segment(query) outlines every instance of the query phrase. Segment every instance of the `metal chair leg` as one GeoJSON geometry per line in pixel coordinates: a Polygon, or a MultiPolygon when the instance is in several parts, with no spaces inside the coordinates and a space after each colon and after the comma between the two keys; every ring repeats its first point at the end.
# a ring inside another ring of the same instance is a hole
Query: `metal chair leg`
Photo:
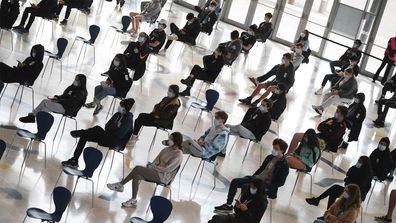
{"type": "Polygon", "coordinates": [[[229,155],[231,153],[238,139],[238,136],[235,136],[235,140],[230,150],[229,155]]]}
{"type": "Polygon", "coordinates": [[[50,58],[49,56],[45,65],[42,73],[41,77],[42,79],[44,75],[48,65],[50,58]]]}
{"type": "Polygon", "coordinates": [[[158,130],[158,128],[156,128],[156,130],[152,140],[149,148],[149,153],[151,151],[154,145],[156,138],[158,130]]]}
{"type": "Polygon", "coordinates": [[[194,130],[195,131],[198,125],[198,124],[200,121],[202,113],[202,109],[200,109],[200,111],[197,121],[195,125],[194,130]]]}
{"type": "Polygon", "coordinates": [[[21,86],[22,85],[19,85],[15,94],[12,102],[11,107],[13,106],[15,99],[18,93],[21,86]]]}
{"type": "Polygon", "coordinates": [[[249,140],[248,146],[247,146],[245,154],[243,158],[242,163],[244,163],[246,157],[249,150],[250,144],[251,144],[251,140],[249,140]]]}
{"type": "Polygon", "coordinates": [[[102,171],[107,158],[108,154],[110,150],[111,149],[108,149],[104,158],[103,161],[101,168],[98,175],[98,182],[102,171]]]}
{"type": "Polygon", "coordinates": [[[291,198],[293,194],[298,180],[300,175],[299,171],[298,173],[297,171],[297,175],[294,186],[293,187],[291,194],[291,198]]]}
{"type": "Polygon", "coordinates": [[[374,185],[372,186],[370,194],[368,199],[367,202],[366,209],[368,205],[372,195],[374,189],[376,185],[377,181],[374,181],[374,185]]]}

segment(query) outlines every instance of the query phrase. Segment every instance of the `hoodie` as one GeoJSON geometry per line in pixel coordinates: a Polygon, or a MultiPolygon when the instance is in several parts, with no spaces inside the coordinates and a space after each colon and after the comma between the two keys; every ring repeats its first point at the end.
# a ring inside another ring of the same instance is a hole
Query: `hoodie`
{"type": "Polygon", "coordinates": [[[390,153],[389,146],[387,146],[387,147],[384,151],[380,151],[378,148],[373,151],[369,156],[371,163],[373,171],[373,175],[375,176],[381,181],[385,180],[387,176],[392,168],[393,164],[390,153]]]}
{"type": "Polygon", "coordinates": [[[221,128],[214,126],[212,126],[212,127],[208,129],[200,139],[204,141],[202,154],[202,158],[207,159],[223,151],[224,147],[227,145],[229,132],[229,128],[225,127],[221,128]]]}
{"type": "Polygon", "coordinates": [[[30,56],[23,61],[20,65],[16,67],[16,72],[18,73],[18,77],[13,77],[18,80],[19,83],[27,83],[31,86],[32,86],[39,75],[43,67],[43,63],[42,63],[44,55],[44,47],[40,44],[33,46],[30,53],[30,56]],[[35,51],[36,55],[33,57],[32,53],[35,51]]]}
{"type": "Polygon", "coordinates": [[[366,116],[366,109],[364,105],[365,97],[366,96],[362,93],[358,93],[357,95],[356,93],[356,98],[360,101],[357,103],[355,102],[348,107],[348,111],[346,117],[346,124],[348,129],[349,127],[350,131],[350,132],[348,136],[348,140],[349,142],[353,141],[357,141],[362,127],[362,124],[366,116]]]}
{"type": "Polygon", "coordinates": [[[86,79],[85,75],[81,74],[77,75],[80,85],[76,87],[77,86],[71,85],[65,89],[62,95],[54,97],[56,98],[58,103],[62,105],[65,110],[65,114],[68,115],[75,117],[80,109],[85,103],[87,96],[86,83],[86,79]]]}

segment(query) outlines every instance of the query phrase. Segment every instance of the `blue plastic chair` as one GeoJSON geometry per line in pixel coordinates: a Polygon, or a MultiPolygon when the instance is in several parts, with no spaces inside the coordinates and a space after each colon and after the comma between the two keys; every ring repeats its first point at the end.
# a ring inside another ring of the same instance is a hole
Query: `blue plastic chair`
{"type": "Polygon", "coordinates": [[[2,140],[0,138],[0,161],[5,151],[6,147],[6,143],[2,140]]]}
{"type": "Polygon", "coordinates": [[[167,199],[163,197],[159,196],[153,196],[150,201],[150,208],[152,212],[154,218],[150,221],[143,220],[142,218],[136,217],[132,217],[130,220],[131,223],[145,222],[150,223],[162,223],[166,221],[169,217],[172,211],[173,207],[172,203],[167,199]]]}
{"type": "MultiPolygon", "coordinates": [[[[38,112],[36,116],[37,132],[38,133],[33,133],[25,129],[20,129],[16,131],[16,133],[13,138],[11,145],[13,146],[14,141],[16,136],[18,135],[19,137],[26,138],[30,139],[30,140],[26,149],[25,155],[23,161],[21,165],[21,171],[24,164],[32,149],[33,145],[33,141],[44,144],[44,154],[45,160],[44,164],[46,169],[46,144],[44,141],[46,137],[47,133],[48,133],[52,126],[54,121],[54,117],[49,113],[45,112],[38,112]]],[[[9,150],[7,150],[6,157],[8,154],[9,150]]]]}
{"type": "Polygon", "coordinates": [[[30,208],[26,211],[26,215],[23,221],[24,223],[28,216],[35,219],[40,219],[43,223],[43,221],[52,222],[59,222],[71,199],[71,195],[70,191],[66,188],[62,187],[56,187],[53,191],[53,198],[55,206],[55,210],[53,213],[49,213],[41,209],[37,208],[30,208]]]}
{"type": "Polygon", "coordinates": [[[107,31],[103,40],[104,42],[106,39],[107,35],[110,29],[115,31],[115,34],[113,38],[112,42],[113,43],[109,46],[112,47],[115,41],[117,43],[119,40],[120,36],[122,36],[122,34],[127,33],[127,30],[132,20],[133,19],[129,16],[122,16],[121,21],[122,27],[121,29],[115,26],[110,26],[107,31]]]}
{"type": "MultiPolygon", "coordinates": [[[[83,43],[83,45],[81,49],[80,50],[79,55],[77,59],[76,63],[78,63],[79,59],[84,48],[85,46],[85,51],[88,45],[93,47],[94,55],[94,59],[93,64],[95,64],[95,46],[94,44],[98,36],[100,31],[100,27],[96,25],[91,25],[89,28],[90,38],[89,40],[84,38],[85,37],[77,36],[76,36],[71,47],[69,52],[68,55],[69,57],[70,52],[71,52],[76,40],[84,42],[83,43]]],[[[82,60],[84,61],[85,56],[85,52],[83,58],[82,60]]]]}
{"type": "MultiPolygon", "coordinates": [[[[62,57],[65,51],[68,44],[68,40],[64,38],[59,38],[57,41],[57,48],[58,52],[56,54],[45,50],[45,55],[49,56],[45,66],[41,77],[43,77],[45,73],[48,63],[50,59],[58,61],[60,64],[60,81],[62,81],[62,72],[63,68],[62,63],[62,57]]],[[[51,67],[50,75],[52,73],[53,68],[54,62],[53,60],[51,67]]]]}
{"type": "MultiPolygon", "coordinates": [[[[194,130],[196,130],[196,128],[199,122],[203,111],[204,111],[210,114],[213,109],[219,98],[219,92],[215,91],[217,90],[215,90],[211,89],[207,90],[205,94],[206,98],[206,103],[205,105],[195,102],[192,103],[189,107],[184,118],[183,117],[182,125],[191,107],[195,108],[200,109],[200,111],[199,116],[195,125],[194,130]]],[[[213,115],[212,118],[213,120],[213,115]]]]}
{"type": "Polygon", "coordinates": [[[63,172],[68,175],[73,176],[77,176],[77,179],[72,193],[72,197],[74,195],[79,179],[82,178],[91,182],[92,186],[91,195],[92,193],[92,208],[94,205],[94,183],[91,178],[92,178],[94,172],[97,168],[101,162],[103,156],[102,152],[95,148],[91,147],[88,147],[84,149],[84,151],[83,156],[85,164],[85,169],[81,170],[76,169],[68,166],[63,166],[61,173],[60,173],[56,182],[55,184],[56,186],[58,182],[62,173],[63,172]]]}

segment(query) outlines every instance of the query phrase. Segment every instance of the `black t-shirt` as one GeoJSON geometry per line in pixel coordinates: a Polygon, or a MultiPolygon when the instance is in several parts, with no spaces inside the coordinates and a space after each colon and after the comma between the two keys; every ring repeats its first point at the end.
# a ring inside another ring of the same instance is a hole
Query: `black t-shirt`
{"type": "Polygon", "coordinates": [[[153,52],[158,53],[159,51],[162,47],[165,42],[166,38],[166,34],[164,30],[160,31],[160,30],[156,28],[150,34],[149,38],[150,38],[149,42],[152,43],[156,43],[154,42],[158,41],[161,43],[156,47],[150,47],[151,52],[153,52]]]}

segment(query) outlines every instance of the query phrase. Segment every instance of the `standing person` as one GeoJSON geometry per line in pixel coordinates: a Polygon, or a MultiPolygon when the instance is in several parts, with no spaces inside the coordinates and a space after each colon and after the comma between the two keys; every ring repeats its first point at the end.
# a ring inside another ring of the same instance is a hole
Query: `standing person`
{"type": "Polygon", "coordinates": [[[321,155],[321,152],[319,148],[319,143],[318,138],[314,129],[308,129],[305,133],[301,134],[302,133],[296,133],[293,138],[286,156],[286,159],[290,167],[299,170],[310,171],[319,159],[321,155]],[[298,148],[297,146],[298,143],[298,148]]]}
{"type": "Polygon", "coordinates": [[[19,7],[20,7],[19,2],[19,0],[3,0],[1,1],[0,10],[0,28],[3,29],[11,29],[17,18],[20,12],[19,7]]]}
{"type": "Polygon", "coordinates": [[[385,223],[392,223],[392,214],[395,208],[396,204],[396,189],[392,190],[390,194],[389,199],[388,209],[386,215],[382,216],[378,216],[374,217],[374,220],[378,222],[385,223]]]}
{"type": "Polygon", "coordinates": [[[21,33],[28,33],[30,28],[33,23],[36,16],[46,18],[52,19],[55,17],[55,13],[57,8],[57,0],[42,0],[36,5],[31,3],[31,7],[26,7],[24,10],[22,18],[19,25],[12,28],[21,33]],[[28,17],[30,18],[29,19],[25,27],[25,24],[28,17]]]}
{"type": "Polygon", "coordinates": [[[133,77],[131,77],[133,81],[136,81],[143,77],[144,74],[146,69],[146,62],[150,51],[149,48],[149,36],[144,32],[139,33],[139,34],[136,42],[130,42],[125,50],[123,54],[125,56],[126,64],[126,68],[128,68],[135,72],[133,72],[133,77]]]}
{"type": "Polygon", "coordinates": [[[83,74],[77,74],[73,82],[70,86],[66,88],[62,95],[56,95],[52,98],[42,100],[40,104],[33,110],[33,112],[28,114],[28,116],[22,117],[19,120],[24,123],[35,122],[35,117],[38,112],[42,111],[49,112],[53,112],[61,114],[69,115],[75,117],[80,109],[85,103],[87,97],[86,82],[86,76],[83,74]]]}
{"type": "Polygon", "coordinates": [[[230,33],[231,40],[227,42],[221,43],[220,43],[218,47],[220,51],[224,53],[224,56],[226,64],[227,65],[231,66],[232,64],[240,54],[242,48],[242,44],[240,39],[239,38],[239,32],[236,30],[235,30],[230,33]]]}
{"type": "Polygon", "coordinates": [[[361,193],[358,185],[354,184],[348,184],[345,188],[342,194],[333,205],[330,206],[325,213],[323,219],[319,219],[314,221],[314,223],[352,223],[356,222],[358,216],[360,211],[361,201],[361,193]]]}
{"type": "Polygon", "coordinates": [[[32,86],[39,75],[43,67],[44,47],[40,44],[32,46],[30,53],[30,56],[26,58],[23,62],[17,61],[18,62],[16,66],[11,67],[3,63],[0,63],[0,92],[2,92],[5,83],[16,83],[23,84],[27,83],[30,86],[32,86]]]}
{"type": "Polygon", "coordinates": [[[391,79],[385,82],[385,83],[381,91],[381,95],[379,99],[375,101],[375,103],[379,103],[379,101],[385,99],[386,93],[389,92],[396,93],[396,72],[395,75],[391,77],[391,79]]]}
{"type": "Polygon", "coordinates": [[[124,192],[124,185],[131,181],[132,181],[132,198],[122,203],[122,207],[130,207],[135,208],[137,205],[137,195],[139,188],[139,184],[141,180],[146,180],[160,184],[168,184],[174,179],[181,164],[183,159],[182,146],[183,138],[182,134],[178,132],[173,132],[175,133],[170,134],[169,139],[165,141],[168,146],[161,150],[161,151],[151,164],[150,162],[145,166],[137,166],[123,179],[120,182],[107,184],[107,186],[110,190],[118,192],[124,192]]]}
{"type": "Polygon", "coordinates": [[[390,145],[390,141],[388,137],[385,137],[381,138],[377,147],[369,156],[371,163],[373,171],[373,179],[375,180],[384,181],[392,169],[393,167],[393,162],[391,158],[391,155],[389,147],[390,145]]]}
{"type": "Polygon", "coordinates": [[[158,54],[160,50],[163,46],[165,42],[166,38],[165,28],[167,27],[167,22],[165,19],[161,19],[158,23],[158,28],[154,29],[150,34],[149,37],[149,49],[150,53],[157,54],[158,54]]]}
{"type": "Polygon", "coordinates": [[[129,138],[126,138],[133,128],[133,115],[130,111],[136,101],[132,98],[128,98],[121,101],[118,108],[118,112],[115,113],[106,124],[104,129],[99,126],[95,126],[91,128],[80,130],[71,131],[70,133],[73,138],[80,138],[74,151],[73,157],[66,161],[62,161],[62,165],[66,166],[70,166],[74,168],[78,168],[78,160],[84,149],[87,142],[95,142],[101,145],[101,146],[114,147],[121,145],[125,145],[129,138]]]}
{"type": "Polygon", "coordinates": [[[257,25],[253,24],[254,25],[250,25],[247,31],[248,32],[242,32],[240,38],[242,45],[241,52],[248,54],[250,50],[254,45],[256,41],[256,37],[257,25]]]}
{"type": "MultiPolygon", "coordinates": [[[[150,22],[156,19],[162,8],[161,4],[161,0],[151,0],[144,8],[141,13],[131,12],[129,14],[132,19],[131,24],[132,24],[132,28],[127,32],[129,32],[133,35],[139,32],[139,28],[140,22],[150,22]]],[[[120,7],[122,7],[123,3],[120,3],[120,7]]],[[[124,0],[125,1],[120,1],[122,2],[126,1],[124,0]]]]}
{"type": "Polygon", "coordinates": [[[388,44],[386,49],[384,53],[384,57],[380,66],[373,77],[372,81],[375,82],[378,78],[380,73],[385,66],[386,64],[387,66],[385,72],[382,79],[381,78],[381,83],[383,84],[388,80],[388,76],[392,67],[396,61],[396,35],[395,37],[391,37],[388,41],[388,44]]]}
{"type": "Polygon", "coordinates": [[[271,34],[273,30],[271,21],[272,17],[272,14],[270,13],[266,13],[264,18],[264,22],[260,23],[260,24],[257,29],[256,34],[257,41],[262,42],[266,42],[266,41],[269,37],[271,34]]]}
{"type": "Polygon", "coordinates": [[[201,27],[201,31],[208,34],[209,35],[212,33],[213,29],[214,26],[218,18],[217,15],[216,11],[217,5],[216,1],[211,1],[209,7],[199,13],[198,17],[200,20],[201,27]]]}
{"type": "Polygon", "coordinates": [[[357,63],[359,62],[362,54],[361,50],[359,49],[362,43],[359,39],[356,39],[354,42],[352,47],[347,49],[344,53],[338,60],[332,61],[329,64],[331,69],[331,73],[335,74],[336,72],[335,66],[341,68],[348,64],[349,64],[349,62],[352,58],[356,58],[357,59],[357,63]]]}
{"type": "Polygon", "coordinates": [[[242,190],[240,199],[235,200],[236,202],[233,209],[235,214],[223,215],[225,214],[215,215],[208,221],[208,223],[259,223],[266,210],[268,203],[267,197],[264,185],[262,180],[258,179],[252,179],[242,190]]]}
{"type": "Polygon", "coordinates": [[[67,25],[68,19],[71,13],[71,10],[74,8],[78,9],[82,8],[85,0],[59,0],[57,9],[55,13],[55,18],[58,19],[61,12],[64,6],[67,6],[64,19],[60,22],[60,25],[65,26],[67,25]]]}
{"type": "Polygon", "coordinates": [[[374,127],[379,128],[381,128],[385,126],[385,120],[388,112],[390,108],[396,108],[396,94],[394,94],[391,98],[387,99],[383,98],[383,99],[378,100],[377,111],[377,119],[373,121],[374,125],[374,127]]]}

